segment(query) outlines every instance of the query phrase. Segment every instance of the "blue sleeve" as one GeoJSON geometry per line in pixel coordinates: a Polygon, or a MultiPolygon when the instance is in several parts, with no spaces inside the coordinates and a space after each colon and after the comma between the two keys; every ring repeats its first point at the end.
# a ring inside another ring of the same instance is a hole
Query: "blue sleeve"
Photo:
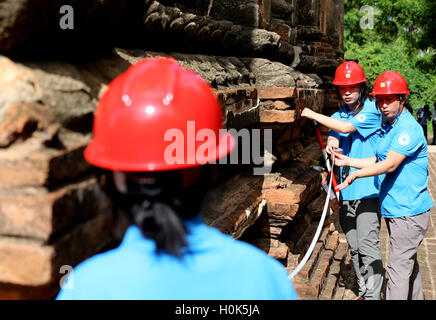
{"type": "Polygon", "coordinates": [[[372,101],[366,101],[364,107],[357,115],[350,119],[350,123],[356,128],[357,132],[361,134],[365,139],[376,131],[381,127],[380,113],[372,101]]]}
{"type": "MultiPolygon", "coordinates": [[[[337,138],[339,140],[341,140],[341,137],[346,137],[350,134],[349,133],[345,134],[337,132],[331,129],[329,129],[329,136],[331,136],[337,138]]],[[[333,114],[329,117],[336,119],[344,121],[347,121],[343,119],[342,118],[339,114],[339,112],[337,112],[333,114]]]]}
{"type": "Polygon", "coordinates": [[[418,135],[413,135],[409,130],[405,128],[401,128],[395,135],[392,140],[391,144],[388,149],[402,154],[407,156],[411,156],[417,152],[422,147],[423,143],[423,139],[418,135]]]}

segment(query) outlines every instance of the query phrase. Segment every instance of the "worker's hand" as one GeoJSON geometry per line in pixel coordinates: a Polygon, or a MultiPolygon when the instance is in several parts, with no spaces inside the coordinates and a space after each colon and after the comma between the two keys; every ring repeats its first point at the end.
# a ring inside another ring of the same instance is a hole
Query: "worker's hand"
{"type": "Polygon", "coordinates": [[[335,192],[340,191],[344,189],[353,183],[353,181],[357,178],[357,174],[355,173],[358,171],[353,171],[353,172],[349,174],[345,180],[335,188],[335,192]]]}
{"type": "Polygon", "coordinates": [[[302,110],[301,115],[301,117],[305,117],[311,119],[313,119],[312,116],[314,113],[312,110],[306,107],[302,110]]]}
{"type": "Polygon", "coordinates": [[[339,140],[335,138],[331,137],[329,137],[327,141],[326,150],[327,153],[331,155],[333,154],[333,149],[338,148],[339,148],[339,140]]]}
{"type": "Polygon", "coordinates": [[[351,158],[342,154],[338,153],[334,153],[335,158],[334,161],[335,166],[341,167],[344,166],[350,166],[350,161],[351,158]]]}

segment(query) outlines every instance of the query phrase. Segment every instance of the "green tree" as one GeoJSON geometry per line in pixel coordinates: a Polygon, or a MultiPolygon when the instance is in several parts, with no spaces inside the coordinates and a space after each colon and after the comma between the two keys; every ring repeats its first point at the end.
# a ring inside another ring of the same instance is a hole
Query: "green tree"
{"type": "Polygon", "coordinates": [[[394,70],[399,72],[406,78],[411,93],[410,98],[412,106],[415,110],[426,104],[432,105],[436,100],[436,64],[434,28],[433,19],[436,15],[436,0],[400,0],[396,1],[382,0],[344,0],[345,13],[344,20],[345,27],[344,36],[345,60],[358,60],[364,69],[368,79],[373,83],[376,77],[386,70],[394,70]],[[361,8],[366,5],[372,6],[374,15],[374,23],[373,28],[361,28],[361,22],[367,12],[361,12],[361,8]]]}

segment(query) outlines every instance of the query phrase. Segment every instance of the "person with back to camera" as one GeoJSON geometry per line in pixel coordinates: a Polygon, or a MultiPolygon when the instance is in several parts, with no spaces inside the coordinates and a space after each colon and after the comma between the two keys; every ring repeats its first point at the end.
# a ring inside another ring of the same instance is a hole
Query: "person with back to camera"
{"type": "MultiPolygon", "coordinates": [[[[358,296],[355,300],[379,300],[383,281],[383,267],[379,242],[380,224],[381,220],[379,198],[379,189],[376,178],[370,177],[361,180],[350,188],[340,193],[340,224],[346,236],[350,249],[350,253],[358,285],[358,296]]],[[[375,145],[378,137],[377,133],[380,129],[380,114],[373,101],[369,99],[367,82],[362,67],[354,61],[346,61],[337,67],[333,84],[337,86],[338,94],[342,104],[341,109],[330,117],[315,112],[307,108],[303,109],[301,116],[315,120],[330,129],[326,150],[330,154],[334,155],[334,148],[342,147],[344,155],[355,157],[369,157],[375,155],[375,145]]],[[[342,167],[340,171],[341,182],[356,169],[348,167],[342,167]]]]}
{"type": "Polygon", "coordinates": [[[197,74],[181,66],[172,58],[149,58],[138,62],[112,81],[100,101],[95,114],[92,140],[84,151],[85,159],[95,167],[103,169],[108,194],[113,197],[115,205],[128,212],[131,222],[119,247],[98,254],[77,265],[72,272],[74,283],[73,289],[63,287],[56,298],[60,300],[81,299],[98,299],[223,300],[236,300],[297,299],[297,295],[283,265],[259,249],[247,243],[236,240],[212,227],[207,226],[199,212],[200,205],[213,179],[212,162],[228,155],[236,145],[236,140],[231,134],[219,131],[222,125],[222,115],[219,103],[209,85],[197,74]],[[181,148],[174,147],[174,137],[183,141],[181,148]],[[189,142],[190,137],[198,140],[189,142]]]}
{"type": "Polygon", "coordinates": [[[385,71],[376,80],[371,95],[375,95],[377,107],[381,110],[383,122],[380,137],[377,143],[376,156],[364,159],[351,158],[343,155],[336,154],[336,163],[341,166],[350,166],[360,169],[351,173],[336,189],[343,190],[363,178],[379,175],[380,189],[381,214],[385,219],[390,239],[389,256],[386,269],[388,277],[386,292],[386,300],[420,300],[424,299],[422,283],[417,256],[418,247],[424,238],[430,219],[430,209],[434,204],[427,189],[428,175],[428,161],[427,142],[419,124],[406,108],[406,96],[409,92],[406,81],[397,71],[385,71]]]}

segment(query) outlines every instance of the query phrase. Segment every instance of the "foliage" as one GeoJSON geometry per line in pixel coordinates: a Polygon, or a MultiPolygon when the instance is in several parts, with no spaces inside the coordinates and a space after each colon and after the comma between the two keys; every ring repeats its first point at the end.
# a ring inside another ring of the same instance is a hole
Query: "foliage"
{"type": "Polygon", "coordinates": [[[405,77],[408,83],[412,107],[416,110],[426,104],[432,106],[436,99],[436,57],[435,50],[436,46],[434,34],[436,30],[433,19],[436,14],[436,0],[367,0],[363,1],[355,0],[344,0],[345,13],[344,20],[345,27],[344,36],[345,60],[357,60],[362,66],[368,79],[373,83],[376,77],[386,70],[396,70],[405,77]],[[366,11],[360,12],[360,8],[365,5],[371,5],[374,9],[374,23],[373,28],[363,29],[360,25],[361,19],[365,19],[366,11]]]}

